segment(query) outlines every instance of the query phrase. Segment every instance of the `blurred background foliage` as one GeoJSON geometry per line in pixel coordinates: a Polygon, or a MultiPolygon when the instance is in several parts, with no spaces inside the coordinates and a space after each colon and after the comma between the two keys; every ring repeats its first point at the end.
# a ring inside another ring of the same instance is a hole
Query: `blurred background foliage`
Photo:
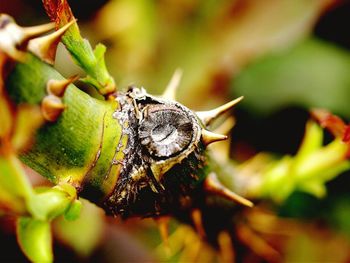
{"type": "MultiPolygon", "coordinates": [[[[232,158],[237,163],[245,161],[260,152],[269,152],[277,156],[297,153],[303,137],[309,109],[316,107],[325,108],[345,118],[350,119],[350,108],[347,103],[350,98],[350,34],[348,24],[350,13],[349,1],[325,0],[163,0],[159,1],[145,0],[136,1],[120,0],[71,0],[70,4],[82,30],[82,34],[94,45],[100,41],[107,46],[106,63],[119,88],[124,89],[131,84],[145,87],[150,93],[159,94],[166,85],[175,69],[180,67],[184,72],[178,95],[178,100],[193,109],[205,109],[215,106],[241,95],[246,96],[235,112],[236,125],[233,131],[230,152],[232,158]]],[[[275,251],[260,240],[261,236],[284,253],[286,261],[330,261],[345,262],[350,260],[350,186],[349,172],[344,172],[324,185],[328,193],[325,198],[319,198],[304,192],[296,191],[287,196],[276,205],[270,202],[259,204],[258,208],[246,213],[241,217],[248,221],[258,235],[253,237],[242,225],[237,234],[248,239],[256,255],[260,253],[271,259],[275,251]]],[[[125,222],[110,218],[105,218],[102,211],[87,202],[83,207],[82,215],[77,221],[69,222],[62,218],[54,222],[55,244],[55,258],[58,262],[82,260],[89,262],[157,261],[185,262],[189,261],[212,262],[226,260],[217,256],[211,247],[199,241],[199,237],[188,227],[171,222],[169,248],[164,247],[155,224],[152,220],[129,220],[125,222]]],[[[5,0],[0,2],[0,11],[12,15],[20,25],[34,25],[48,20],[40,1],[28,0],[5,0]]],[[[18,250],[15,240],[12,218],[0,217],[1,260],[25,260],[18,250]]],[[[62,45],[58,51],[55,67],[67,77],[82,72],[72,62],[62,45]]],[[[36,185],[46,184],[37,175],[30,171],[32,182],[36,185]]],[[[247,251],[243,261],[259,260],[247,251]]],[[[326,132],[322,142],[329,142],[331,137],[326,132]]],[[[236,168],[229,167],[229,174],[236,168]]]]}

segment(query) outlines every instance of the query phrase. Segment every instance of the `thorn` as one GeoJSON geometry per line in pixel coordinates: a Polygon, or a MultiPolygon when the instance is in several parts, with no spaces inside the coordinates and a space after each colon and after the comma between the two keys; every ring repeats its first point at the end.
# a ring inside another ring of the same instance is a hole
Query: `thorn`
{"type": "Polygon", "coordinates": [[[243,96],[240,97],[227,103],[212,110],[206,111],[202,111],[196,112],[197,115],[200,120],[207,126],[214,120],[222,114],[228,111],[232,108],[244,98],[243,96]]]}
{"type": "Polygon", "coordinates": [[[54,29],[55,25],[54,23],[51,23],[38,26],[28,27],[21,27],[15,23],[14,19],[10,16],[5,14],[0,14],[0,48],[10,57],[15,60],[24,61],[25,57],[25,53],[16,48],[23,45],[22,44],[32,38],[40,35],[54,29]]]}
{"type": "Polygon", "coordinates": [[[37,26],[27,27],[23,27],[21,28],[23,32],[23,40],[28,40],[37,37],[54,29],[55,29],[55,23],[53,22],[51,23],[49,23],[37,26]]]}
{"type": "Polygon", "coordinates": [[[213,133],[204,129],[202,129],[202,140],[205,145],[208,145],[215,142],[225,140],[229,137],[228,136],[219,134],[213,133]]]}
{"type": "Polygon", "coordinates": [[[164,246],[166,249],[168,254],[170,254],[169,237],[169,217],[167,217],[163,216],[163,217],[154,218],[155,221],[158,226],[162,240],[163,240],[164,246]]]}
{"type": "MultiPolygon", "coordinates": [[[[13,46],[7,45],[3,45],[3,43],[0,43],[0,52],[4,52],[4,54],[15,61],[21,62],[25,62],[26,57],[26,53],[18,50],[13,46]]],[[[1,39],[1,35],[0,37],[1,39]]]]}
{"type": "Polygon", "coordinates": [[[54,62],[57,46],[65,32],[67,31],[70,26],[76,22],[76,20],[74,19],[53,33],[48,35],[30,40],[28,46],[28,50],[40,58],[44,61],[50,64],[53,64],[54,62]]]}
{"type": "Polygon", "coordinates": [[[41,104],[41,111],[45,120],[52,122],[56,121],[65,108],[66,108],[59,97],[53,95],[49,95],[45,97],[44,97],[41,104]]]}
{"type": "Polygon", "coordinates": [[[75,75],[67,79],[59,80],[50,79],[47,83],[47,91],[48,93],[56,96],[61,97],[63,96],[65,91],[69,85],[79,79],[79,75],[75,75]]]}
{"type": "Polygon", "coordinates": [[[219,195],[229,200],[237,202],[241,204],[249,207],[253,207],[255,205],[250,201],[248,200],[243,197],[238,195],[227,188],[219,182],[215,173],[210,173],[207,177],[204,182],[204,188],[207,192],[219,195]]]}
{"type": "Polygon", "coordinates": [[[163,98],[171,100],[175,100],[176,98],[176,92],[182,77],[182,70],[178,68],[179,69],[176,69],[171,79],[162,95],[163,98]]]}
{"type": "Polygon", "coordinates": [[[0,29],[2,30],[6,30],[7,32],[12,33],[12,35],[16,41],[18,45],[22,44],[23,42],[32,38],[37,37],[54,29],[55,29],[55,23],[53,22],[36,26],[26,27],[22,27],[16,24],[15,20],[10,16],[6,14],[0,14],[0,29]]]}
{"type": "Polygon", "coordinates": [[[192,220],[195,228],[197,232],[201,238],[205,238],[206,234],[203,225],[202,218],[202,214],[200,210],[201,209],[195,208],[197,209],[192,210],[191,215],[192,220]]]}
{"type": "Polygon", "coordinates": [[[14,60],[17,61],[23,62],[25,59],[25,52],[19,51],[17,47],[21,42],[23,39],[23,33],[20,27],[14,22],[13,18],[8,15],[4,14],[0,14],[0,52],[6,54],[7,57],[9,57],[14,60]]]}

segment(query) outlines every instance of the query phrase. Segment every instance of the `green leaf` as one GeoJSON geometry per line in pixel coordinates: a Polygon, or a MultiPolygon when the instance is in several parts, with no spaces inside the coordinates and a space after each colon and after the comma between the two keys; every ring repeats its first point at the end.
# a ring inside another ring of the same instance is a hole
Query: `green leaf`
{"type": "Polygon", "coordinates": [[[75,189],[71,186],[65,185],[65,187],[60,186],[56,186],[52,188],[39,188],[35,189],[36,193],[31,199],[28,205],[31,212],[34,217],[41,220],[45,220],[49,221],[63,214],[70,209],[71,204],[75,201],[76,196],[73,192],[73,190],[75,194],[75,189]],[[68,190],[64,189],[68,187],[68,190]],[[73,188],[74,190],[70,189],[73,188]]]}
{"type": "MultiPolygon", "coordinates": [[[[67,245],[72,248],[79,256],[85,257],[91,254],[98,245],[104,233],[104,211],[86,200],[82,199],[83,204],[80,217],[73,221],[67,220],[67,215],[75,212],[70,210],[65,214],[65,218],[61,217],[54,221],[53,226],[56,236],[67,245]]],[[[78,207],[72,205],[71,209],[74,210],[78,207]]]]}
{"type": "Polygon", "coordinates": [[[267,196],[277,201],[278,202],[282,201],[286,198],[292,193],[295,188],[295,180],[291,174],[290,175],[293,160],[291,156],[286,156],[280,160],[273,162],[263,173],[261,188],[261,193],[263,196],[267,196]]]}
{"type": "Polygon", "coordinates": [[[350,163],[346,158],[346,154],[349,146],[337,138],[325,146],[322,145],[323,137],[323,132],[321,128],[313,122],[307,122],[305,134],[301,147],[295,156],[286,156],[278,160],[272,161],[263,168],[261,172],[261,182],[256,191],[257,195],[268,197],[278,202],[282,202],[297,190],[300,190],[320,198],[325,196],[326,192],[326,188],[325,184],[341,173],[350,168],[350,163]]]}
{"type": "Polygon", "coordinates": [[[106,47],[102,44],[101,43],[97,44],[94,50],[94,54],[97,60],[97,61],[102,62],[104,59],[104,55],[106,51],[106,47]]]}
{"type": "Polygon", "coordinates": [[[316,197],[321,198],[325,197],[327,191],[326,188],[325,184],[315,181],[317,182],[310,181],[312,182],[308,182],[304,183],[300,186],[299,185],[299,189],[306,193],[308,193],[316,197]]]}
{"type": "Polygon", "coordinates": [[[308,180],[319,180],[323,182],[327,181],[333,178],[337,173],[332,173],[333,169],[339,173],[340,173],[339,169],[340,167],[342,171],[348,167],[348,162],[345,158],[346,153],[348,150],[348,145],[344,143],[338,139],[337,139],[322,148],[321,146],[318,150],[311,153],[301,159],[299,158],[294,168],[297,179],[300,182],[308,180]]]}
{"type": "Polygon", "coordinates": [[[314,122],[311,122],[311,121],[307,123],[304,137],[301,145],[298,151],[297,158],[302,159],[309,154],[313,152],[321,147],[323,143],[323,131],[321,127],[317,124],[314,122]]]}
{"type": "Polygon", "coordinates": [[[33,262],[53,262],[52,242],[51,229],[49,222],[25,217],[23,217],[18,219],[17,224],[17,234],[18,242],[24,254],[33,262]]]}
{"type": "Polygon", "coordinates": [[[26,212],[26,203],[31,197],[33,193],[31,186],[22,168],[21,164],[15,156],[11,155],[6,157],[0,156],[0,202],[2,206],[9,210],[13,212],[22,214],[26,212]]]}
{"type": "Polygon", "coordinates": [[[317,39],[310,38],[289,49],[277,52],[263,57],[243,70],[234,80],[232,87],[233,93],[244,95],[245,99],[240,105],[258,114],[268,114],[289,105],[296,105],[308,108],[313,107],[322,108],[326,108],[331,111],[349,117],[350,115],[349,99],[350,93],[349,87],[350,79],[350,53],[347,51],[317,39]]]}
{"type": "Polygon", "coordinates": [[[64,215],[64,217],[66,220],[71,221],[75,220],[79,218],[82,207],[82,203],[78,200],[75,200],[71,205],[64,215]]]}

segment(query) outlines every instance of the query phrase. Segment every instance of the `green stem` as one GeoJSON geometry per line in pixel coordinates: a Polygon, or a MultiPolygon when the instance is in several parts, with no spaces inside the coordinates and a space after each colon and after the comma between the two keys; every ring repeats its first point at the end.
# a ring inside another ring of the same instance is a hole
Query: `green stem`
{"type": "MultiPolygon", "coordinates": [[[[112,160],[122,135],[120,123],[112,115],[118,106],[117,102],[105,101],[94,99],[71,84],[65,92],[63,99],[66,109],[56,122],[46,124],[38,130],[33,147],[27,152],[20,156],[21,160],[40,174],[54,183],[68,182],[80,190],[89,181],[90,192],[93,191],[94,195],[93,199],[99,200],[112,191],[119,174],[119,169],[110,169],[112,160]],[[106,181],[104,175],[111,171],[106,181]]],[[[7,93],[16,104],[39,104],[46,94],[46,84],[49,79],[64,79],[57,71],[32,55],[28,55],[28,60],[24,63],[18,63],[6,80],[7,93]]],[[[122,159],[124,155],[120,152],[117,157],[122,159]]]]}

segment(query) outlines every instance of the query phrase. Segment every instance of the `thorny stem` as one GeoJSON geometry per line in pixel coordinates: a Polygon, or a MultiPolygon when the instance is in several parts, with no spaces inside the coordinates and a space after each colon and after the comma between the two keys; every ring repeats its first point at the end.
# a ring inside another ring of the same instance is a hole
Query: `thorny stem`
{"type": "MultiPolygon", "coordinates": [[[[86,194],[88,199],[98,203],[113,192],[119,177],[121,168],[124,164],[124,149],[128,141],[128,135],[124,134],[122,124],[113,117],[113,113],[121,107],[118,101],[101,101],[91,97],[71,84],[64,94],[63,101],[66,107],[59,119],[55,122],[46,124],[39,129],[35,139],[35,143],[31,149],[20,156],[21,160],[45,177],[56,184],[67,182],[86,194]]],[[[25,104],[38,105],[46,95],[46,86],[49,80],[62,80],[63,78],[55,69],[41,61],[33,55],[28,54],[26,61],[16,64],[6,80],[6,90],[12,101],[18,105],[25,104]]],[[[235,206],[231,203],[216,202],[216,198],[210,201],[207,195],[199,194],[202,199],[198,200],[202,215],[206,220],[206,227],[210,229],[210,219],[214,225],[218,222],[225,222],[231,225],[227,218],[231,218],[235,206]],[[220,218],[212,218],[213,214],[219,214],[226,209],[227,216],[220,218]]],[[[277,178],[283,178],[276,183],[275,170],[270,169],[265,174],[270,177],[261,182],[259,192],[254,197],[260,196],[265,191],[269,193],[279,191],[284,179],[295,171],[288,168],[301,163],[289,161],[283,168],[287,167],[277,178]]],[[[283,199],[297,187],[323,186],[324,181],[340,171],[334,169],[334,160],[329,158],[332,162],[325,168],[329,168],[324,179],[310,184],[290,185],[283,195],[283,199]]],[[[337,142],[336,149],[330,148],[329,157],[336,153],[337,158],[335,164],[342,170],[348,168],[349,163],[339,166],[339,162],[343,162],[347,147],[337,142]]],[[[198,186],[207,175],[207,168],[198,159],[189,161],[189,166],[198,161],[198,174],[192,174],[200,178],[198,186]]],[[[320,165],[315,162],[306,175],[302,173],[302,177],[298,183],[306,181],[310,175],[319,174],[320,165]]],[[[190,216],[180,209],[175,216],[187,222],[191,222],[190,216]]],[[[214,134],[201,132],[206,135],[208,143],[222,139],[226,136],[219,137],[214,134]]],[[[181,178],[182,174],[178,173],[179,169],[170,174],[170,179],[174,180],[181,179],[183,184],[190,183],[181,178]]],[[[9,160],[13,170],[18,169],[18,161],[9,160]]],[[[316,149],[312,149],[309,153],[313,157],[318,157],[316,149]]],[[[130,175],[142,176],[142,174],[135,174],[131,168],[130,175]]],[[[123,194],[128,195],[127,191],[121,191],[117,194],[123,194]]],[[[169,180],[168,188],[171,188],[173,181],[169,180]]],[[[196,186],[185,190],[198,190],[196,186]]],[[[178,201],[184,203],[189,200],[184,199],[178,201]]],[[[277,163],[276,167],[281,168],[281,163],[277,163]]],[[[113,201],[121,199],[117,195],[113,201]]],[[[161,193],[163,189],[155,189],[161,193]]],[[[187,212],[194,207],[189,207],[187,212]]],[[[205,152],[203,147],[203,151],[198,156],[205,152]]],[[[159,157],[163,153],[159,152],[159,157]]],[[[215,169],[213,165],[210,169],[215,169]]]]}
{"type": "MultiPolygon", "coordinates": [[[[112,114],[118,106],[118,102],[107,102],[94,99],[71,84],[65,92],[63,99],[66,108],[57,122],[45,124],[37,133],[33,147],[27,152],[20,156],[21,160],[54,183],[68,182],[80,190],[83,180],[87,180],[86,175],[89,174],[89,184],[93,186],[97,196],[102,196],[111,191],[118,174],[118,170],[113,171],[113,175],[106,182],[100,175],[107,172],[121,136],[121,128],[119,122],[112,118],[112,114]]],[[[46,94],[46,84],[51,79],[59,80],[64,78],[58,72],[32,55],[28,55],[28,60],[24,63],[17,63],[6,81],[6,88],[9,95],[16,104],[39,104],[46,94]]]]}
{"type": "MultiPolygon", "coordinates": [[[[98,44],[93,50],[89,42],[80,35],[79,28],[76,22],[67,31],[61,41],[67,48],[75,62],[88,74],[87,77],[81,80],[92,85],[102,94],[107,96],[112,93],[115,92],[116,88],[114,80],[107,70],[104,59],[106,48],[103,44],[98,44]]],[[[74,16],[66,0],[54,1],[43,0],[43,4],[51,20],[56,22],[56,27],[62,27],[70,21],[74,19],[74,16]]]]}

